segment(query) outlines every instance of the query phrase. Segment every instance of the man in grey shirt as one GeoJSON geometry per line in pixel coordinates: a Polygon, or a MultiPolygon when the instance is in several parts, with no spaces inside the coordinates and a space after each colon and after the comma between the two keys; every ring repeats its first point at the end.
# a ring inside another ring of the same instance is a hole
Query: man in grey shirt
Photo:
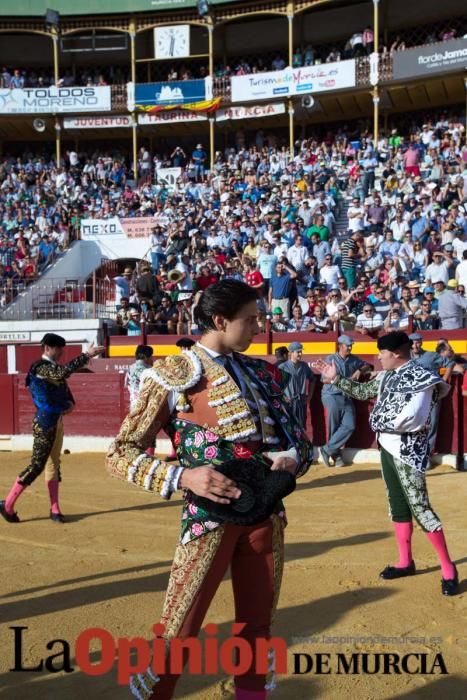
{"type": "Polygon", "coordinates": [[[313,393],[317,378],[306,362],[302,361],[303,346],[300,342],[296,341],[289,344],[288,349],[290,359],[284,362],[280,365],[280,369],[290,375],[290,379],[284,392],[284,394],[290,405],[292,413],[301,426],[306,430],[307,409],[313,393]]]}
{"type": "MultiPolygon", "coordinates": [[[[332,384],[324,384],[322,390],[322,401],[327,413],[327,428],[328,438],[327,442],[320,450],[322,458],[326,466],[332,466],[330,460],[334,458],[334,466],[339,467],[345,466],[341,450],[356,428],[356,414],[353,400],[332,384]]],[[[338,349],[336,353],[327,357],[325,361],[329,364],[334,361],[339,375],[350,379],[357,380],[364,374],[371,370],[370,366],[359,358],[351,354],[353,343],[353,339],[345,334],[338,337],[338,349]]]]}
{"type": "MultiPolygon", "coordinates": [[[[427,351],[422,348],[423,338],[420,333],[411,333],[408,338],[412,341],[411,353],[411,357],[417,364],[438,375],[440,368],[446,369],[442,379],[449,384],[452,372],[456,364],[455,361],[443,356],[437,352],[427,351]]],[[[430,428],[429,437],[430,455],[434,451],[436,440],[440,410],[441,408],[441,401],[436,401],[432,407],[430,415],[430,428]]]]}
{"type": "Polygon", "coordinates": [[[465,323],[467,316],[467,299],[456,292],[458,282],[454,279],[450,279],[447,284],[447,289],[439,296],[438,303],[438,312],[441,324],[441,329],[446,330],[453,330],[465,328],[465,323]]]}
{"type": "Polygon", "coordinates": [[[412,342],[411,353],[411,357],[416,363],[433,372],[438,373],[441,368],[450,369],[449,375],[450,375],[455,365],[455,361],[444,357],[439,352],[427,351],[422,348],[423,338],[420,333],[413,333],[408,337],[412,342]]]}

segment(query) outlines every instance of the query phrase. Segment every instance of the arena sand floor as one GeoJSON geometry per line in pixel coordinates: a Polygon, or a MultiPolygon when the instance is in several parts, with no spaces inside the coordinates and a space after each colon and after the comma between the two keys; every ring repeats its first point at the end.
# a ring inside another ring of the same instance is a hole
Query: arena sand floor
{"type": "MultiPolygon", "coordinates": [[[[378,578],[378,572],[395,558],[395,543],[387,513],[383,486],[377,465],[360,465],[338,470],[315,465],[300,482],[296,492],[289,497],[285,576],[273,633],[287,639],[292,667],[292,653],[329,654],[331,674],[281,675],[273,699],[340,699],[348,696],[360,700],[395,698],[466,698],[467,689],[467,476],[442,465],[428,475],[432,502],[444,522],[450,548],[463,580],[459,596],[445,599],[440,592],[440,572],[434,552],[418,527],[414,535],[414,552],[419,573],[414,577],[386,583],[378,578]],[[336,673],[337,653],[349,655],[355,653],[427,654],[429,669],[437,653],[442,653],[448,675],[348,675],[336,673]]],[[[69,522],[61,527],[48,519],[48,498],[44,485],[38,481],[17,503],[22,524],[0,523],[1,561],[0,592],[0,696],[13,700],[118,700],[131,697],[126,687],[117,687],[115,671],[93,678],[77,670],[71,673],[9,672],[14,658],[13,627],[27,626],[23,639],[23,665],[36,667],[42,657],[61,651],[61,646],[47,652],[46,643],[53,639],[66,639],[74,649],[74,640],[83,629],[94,626],[106,628],[114,637],[152,636],[151,625],[158,620],[179,528],[180,500],[164,502],[107,476],[100,454],[65,455],[61,504],[69,522]]],[[[231,697],[231,682],[221,676],[208,678],[185,675],[178,686],[176,698],[211,700],[231,697]]],[[[230,583],[226,575],[205,621],[219,623],[222,636],[229,633],[233,610],[230,583]]],[[[0,492],[5,493],[15,474],[26,464],[27,453],[1,453],[0,492]]]]}

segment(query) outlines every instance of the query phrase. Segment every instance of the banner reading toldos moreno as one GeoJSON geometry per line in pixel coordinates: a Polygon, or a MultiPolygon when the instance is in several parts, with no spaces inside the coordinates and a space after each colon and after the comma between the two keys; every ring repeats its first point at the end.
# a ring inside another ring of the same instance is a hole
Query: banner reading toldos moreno
{"type": "Polygon", "coordinates": [[[0,89],[0,114],[52,114],[88,112],[105,112],[111,110],[111,86],[93,87],[76,87],[69,87],[27,88],[21,89],[0,89]]]}

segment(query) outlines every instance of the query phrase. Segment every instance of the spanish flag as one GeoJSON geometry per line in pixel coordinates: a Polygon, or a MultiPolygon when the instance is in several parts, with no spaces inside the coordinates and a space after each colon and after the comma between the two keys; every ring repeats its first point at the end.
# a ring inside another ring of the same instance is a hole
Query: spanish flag
{"type": "Polygon", "coordinates": [[[186,104],[156,105],[147,105],[135,104],[135,110],[145,112],[149,114],[167,110],[178,109],[183,109],[188,111],[201,112],[213,112],[219,108],[222,97],[217,97],[210,100],[201,101],[194,103],[186,104]]]}

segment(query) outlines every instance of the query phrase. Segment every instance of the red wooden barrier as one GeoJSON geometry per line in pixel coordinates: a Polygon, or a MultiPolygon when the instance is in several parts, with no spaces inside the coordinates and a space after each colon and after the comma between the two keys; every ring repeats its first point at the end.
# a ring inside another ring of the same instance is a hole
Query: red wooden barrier
{"type": "MultiPolygon", "coordinates": [[[[16,345],[16,371],[22,373],[27,373],[32,363],[40,359],[42,352],[40,344],[29,344],[25,345],[16,345]]],[[[75,358],[82,350],[82,343],[74,344],[66,344],[60,363],[65,363],[75,358]]]]}
{"type": "Polygon", "coordinates": [[[14,420],[14,379],[15,375],[0,374],[0,395],[2,398],[0,412],[0,435],[11,435],[15,433],[14,420]]]}
{"type": "MultiPolygon", "coordinates": [[[[71,376],[69,382],[76,401],[76,410],[65,417],[66,433],[70,435],[82,435],[112,437],[118,432],[120,425],[128,410],[128,393],[123,387],[124,375],[116,372],[78,373],[71,376]]],[[[10,375],[0,374],[0,392],[4,399],[0,405],[0,435],[30,434],[34,408],[29,392],[24,385],[25,375],[10,375]]],[[[457,454],[458,468],[462,470],[465,441],[465,422],[464,418],[467,400],[462,397],[462,377],[456,375],[450,380],[453,387],[451,392],[443,401],[440,414],[436,452],[457,454]]],[[[314,444],[318,446],[324,444],[326,439],[324,410],[321,402],[321,385],[319,381],[312,400],[308,429],[314,444]]],[[[349,447],[357,447],[363,449],[375,446],[374,436],[368,426],[368,416],[371,405],[365,402],[356,402],[358,428],[349,442],[349,447]]]]}
{"type": "MultiPolygon", "coordinates": [[[[69,384],[77,405],[74,411],[64,417],[66,434],[70,435],[109,436],[115,436],[127,411],[128,405],[123,386],[123,375],[107,373],[103,374],[77,373],[70,377],[69,384]]],[[[15,421],[17,434],[31,434],[31,424],[35,410],[32,401],[31,396],[24,383],[25,375],[15,375],[14,379],[15,393],[15,421]]]]}
{"type": "Polygon", "coordinates": [[[5,345],[0,345],[0,373],[7,373],[8,371],[7,350],[7,346],[5,345]]]}

